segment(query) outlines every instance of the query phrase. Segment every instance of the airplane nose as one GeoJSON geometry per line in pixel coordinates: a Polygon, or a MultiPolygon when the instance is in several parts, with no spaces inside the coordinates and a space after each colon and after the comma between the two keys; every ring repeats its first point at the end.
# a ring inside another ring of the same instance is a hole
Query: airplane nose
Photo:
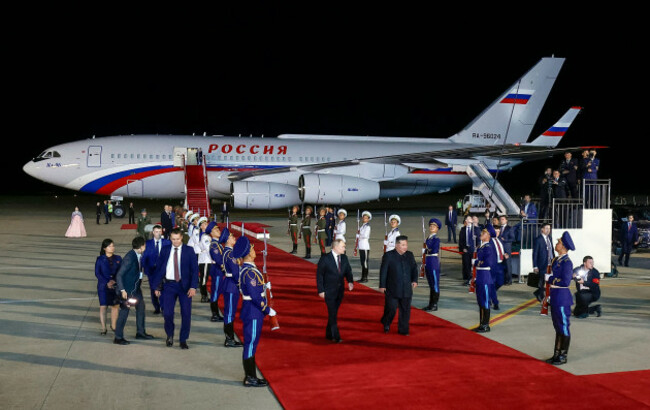
{"type": "Polygon", "coordinates": [[[35,177],[35,165],[33,161],[30,161],[23,166],[23,171],[29,175],[33,177],[35,177]]]}

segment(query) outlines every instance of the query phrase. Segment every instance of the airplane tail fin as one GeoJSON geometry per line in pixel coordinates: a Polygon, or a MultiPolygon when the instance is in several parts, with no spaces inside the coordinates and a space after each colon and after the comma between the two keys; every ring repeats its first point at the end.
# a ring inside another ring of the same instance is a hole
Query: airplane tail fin
{"type": "Polygon", "coordinates": [[[540,135],[528,145],[551,147],[556,147],[574,120],[580,112],[582,108],[580,107],[572,107],[551,127],[540,135]]]}
{"type": "Polygon", "coordinates": [[[449,138],[452,142],[479,145],[495,145],[506,144],[526,143],[543,107],[565,59],[551,57],[543,58],[531,69],[501,95],[485,110],[461,131],[449,138]]]}

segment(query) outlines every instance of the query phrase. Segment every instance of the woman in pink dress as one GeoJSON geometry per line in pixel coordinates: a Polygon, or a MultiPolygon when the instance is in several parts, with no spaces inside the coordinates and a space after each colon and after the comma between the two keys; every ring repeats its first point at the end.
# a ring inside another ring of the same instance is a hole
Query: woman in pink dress
{"type": "Polygon", "coordinates": [[[75,211],[71,214],[71,222],[64,237],[78,238],[87,236],[83,220],[83,216],[80,211],[78,207],[75,207],[75,211]]]}

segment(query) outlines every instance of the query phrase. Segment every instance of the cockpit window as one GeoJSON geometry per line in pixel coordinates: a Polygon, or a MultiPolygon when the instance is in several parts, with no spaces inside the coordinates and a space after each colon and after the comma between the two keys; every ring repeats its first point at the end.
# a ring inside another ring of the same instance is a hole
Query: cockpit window
{"type": "Polygon", "coordinates": [[[52,153],[53,157],[58,158],[56,157],[61,157],[61,156],[57,151],[53,151],[52,153]]]}

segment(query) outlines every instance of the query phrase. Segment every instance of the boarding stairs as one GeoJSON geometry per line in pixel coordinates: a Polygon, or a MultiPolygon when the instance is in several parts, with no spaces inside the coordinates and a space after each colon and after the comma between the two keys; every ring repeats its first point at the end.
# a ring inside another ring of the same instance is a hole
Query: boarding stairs
{"type": "Polygon", "coordinates": [[[186,208],[191,211],[199,214],[208,218],[212,217],[211,216],[210,200],[208,194],[208,182],[207,173],[204,160],[201,165],[185,165],[185,182],[186,204],[186,208]]]}
{"type": "Polygon", "coordinates": [[[503,187],[490,173],[484,163],[480,162],[470,164],[464,167],[465,171],[472,181],[473,189],[480,192],[484,196],[486,200],[495,205],[498,210],[500,210],[499,214],[511,215],[512,216],[519,215],[519,207],[503,187]]]}

